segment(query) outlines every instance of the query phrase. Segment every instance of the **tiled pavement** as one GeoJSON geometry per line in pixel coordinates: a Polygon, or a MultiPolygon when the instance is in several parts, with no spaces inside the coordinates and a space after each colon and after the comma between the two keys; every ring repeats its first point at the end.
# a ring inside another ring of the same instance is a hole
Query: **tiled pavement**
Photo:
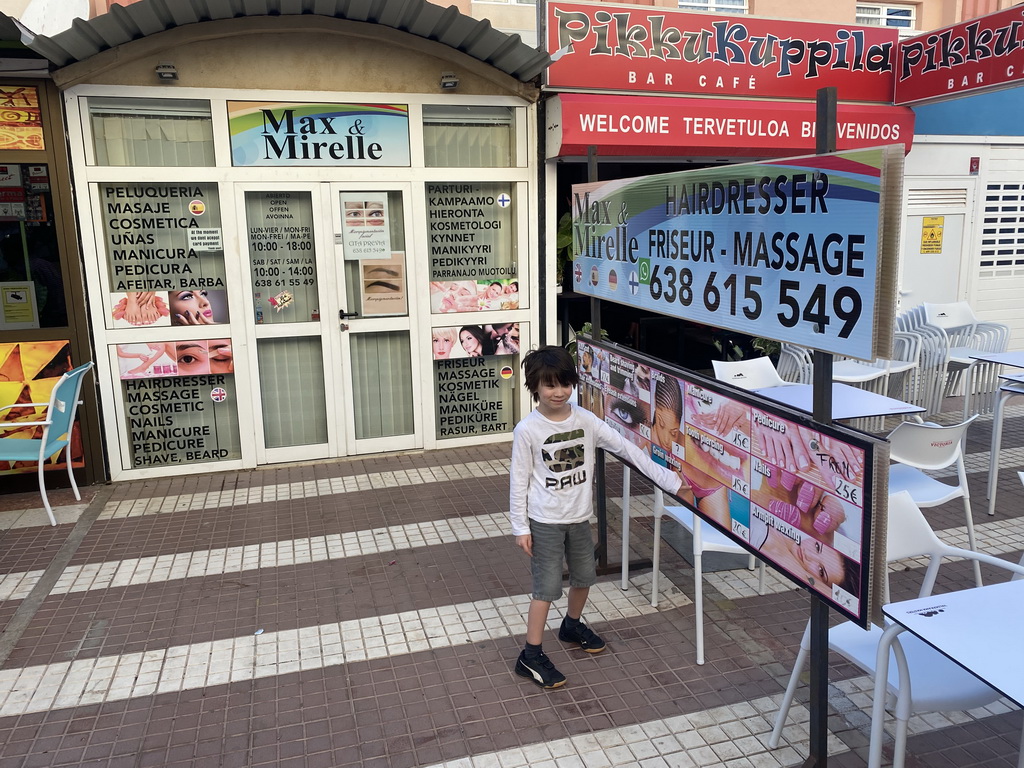
{"type": "MultiPolygon", "coordinates": [[[[508,443],[479,448],[414,453],[90,487],[77,505],[68,490],[52,492],[61,525],[48,527],[36,494],[0,497],[0,649],[0,768],[43,766],[317,766],[490,768],[603,766],[764,768],[799,765],[807,753],[807,709],[797,707],[778,750],[765,744],[807,615],[807,595],[770,575],[765,596],[755,594],[754,575],[742,569],[710,573],[706,587],[706,665],[694,664],[692,570],[669,548],[663,550],[664,595],[656,610],[649,605],[650,570],[636,570],[626,592],[611,573],[595,589],[585,617],[609,641],[609,651],[592,656],[562,646],[550,632],[544,648],[570,680],[564,688],[546,693],[510,673],[524,634],[529,568],[506,530],[508,443]]],[[[914,719],[907,766],[1015,766],[1022,715],[1003,703],[983,711],[914,719]]],[[[985,550],[1017,560],[1024,548],[1023,488],[1011,468],[1024,467],[1024,411],[1007,419],[997,515],[983,513],[990,421],[982,418],[969,432],[968,460],[979,540],[985,550]]],[[[864,766],[867,738],[868,681],[853,668],[834,659],[830,671],[830,766],[864,766]]],[[[650,556],[650,487],[633,480],[632,557],[650,556]]],[[[943,538],[964,543],[962,505],[954,502],[928,514],[943,538]]],[[[909,596],[917,563],[903,563],[893,573],[894,597],[909,596]]],[[[618,561],[620,519],[612,509],[608,559],[618,561]]],[[[964,567],[953,574],[968,585],[971,571],[964,567]]],[[[612,462],[610,487],[617,492],[619,476],[612,462]]]]}

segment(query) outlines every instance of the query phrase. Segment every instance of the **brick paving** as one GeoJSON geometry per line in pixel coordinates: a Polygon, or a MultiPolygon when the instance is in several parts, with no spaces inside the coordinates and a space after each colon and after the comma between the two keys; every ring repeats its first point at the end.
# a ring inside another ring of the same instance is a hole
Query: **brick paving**
{"type": "MultiPolygon", "coordinates": [[[[771,751],[766,741],[807,618],[808,596],[770,573],[766,595],[752,594],[753,574],[742,568],[705,574],[706,665],[695,665],[691,569],[671,547],[663,546],[662,597],[656,610],[649,605],[650,570],[635,569],[624,592],[615,573],[603,576],[585,616],[609,643],[609,651],[591,657],[546,636],[545,649],[570,682],[558,691],[543,692],[510,672],[523,639],[529,584],[527,565],[506,531],[508,442],[489,446],[311,463],[87,487],[79,504],[66,489],[50,493],[61,525],[48,527],[36,494],[0,495],[0,768],[43,766],[315,766],[489,768],[603,766],[763,768],[800,765],[807,753],[806,691],[801,691],[780,747],[771,751]]],[[[912,720],[907,766],[1016,766],[1021,728],[1020,713],[1003,701],[982,711],[912,720]]],[[[1024,548],[1024,489],[1012,469],[1024,465],[1024,411],[1012,411],[1006,422],[997,515],[984,514],[990,420],[980,419],[969,433],[966,453],[981,548],[1016,561],[1024,548]]],[[[866,759],[870,682],[854,668],[834,658],[830,667],[829,765],[862,767],[866,759]]],[[[630,545],[634,559],[651,555],[650,486],[634,477],[630,545]]],[[[926,513],[941,536],[960,545],[964,539],[962,504],[957,501],[926,513]]],[[[920,564],[901,562],[892,575],[894,598],[910,597],[920,564]]],[[[617,506],[609,512],[609,560],[618,561],[620,519],[617,506]]],[[[943,585],[969,586],[971,569],[955,567],[943,585]]],[[[621,492],[621,477],[613,461],[609,471],[609,494],[621,492]]],[[[679,537],[666,522],[666,538],[679,537]]],[[[551,614],[557,623],[564,599],[551,614]]]]}

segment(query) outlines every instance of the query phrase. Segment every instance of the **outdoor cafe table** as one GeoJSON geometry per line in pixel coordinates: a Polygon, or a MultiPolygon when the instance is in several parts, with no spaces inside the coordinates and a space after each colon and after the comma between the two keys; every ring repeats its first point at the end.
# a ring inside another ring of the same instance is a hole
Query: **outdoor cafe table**
{"type": "MultiPolygon", "coordinates": [[[[832,385],[832,417],[834,421],[895,415],[910,415],[922,413],[925,409],[919,406],[866,390],[835,382],[832,385]]],[[[790,385],[769,387],[753,390],[756,395],[807,413],[813,413],[813,386],[809,384],[790,385]]]]}
{"type": "Polygon", "coordinates": [[[1024,350],[1016,351],[992,352],[972,352],[969,356],[974,361],[967,367],[964,377],[964,418],[970,418],[969,409],[973,384],[973,372],[977,363],[989,363],[1016,368],[1024,368],[1024,350]]]}
{"type": "MultiPolygon", "coordinates": [[[[1018,705],[1024,707],[1024,666],[1021,662],[1020,640],[1024,635],[1024,612],[1019,608],[1024,602],[1024,580],[1017,580],[883,605],[882,613],[899,627],[886,631],[879,646],[880,650],[887,650],[893,638],[903,631],[908,631],[1018,705]]],[[[880,764],[884,707],[890,653],[879,653],[875,682],[869,767],[876,768],[880,764]]]]}

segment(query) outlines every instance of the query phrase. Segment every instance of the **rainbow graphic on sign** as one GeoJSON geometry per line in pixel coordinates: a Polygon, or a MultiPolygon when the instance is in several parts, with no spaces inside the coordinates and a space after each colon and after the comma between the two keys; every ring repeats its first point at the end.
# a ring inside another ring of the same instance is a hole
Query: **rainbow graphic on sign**
{"type": "Polygon", "coordinates": [[[227,102],[233,166],[410,166],[410,150],[407,105],[281,103],[280,102],[227,102]]]}

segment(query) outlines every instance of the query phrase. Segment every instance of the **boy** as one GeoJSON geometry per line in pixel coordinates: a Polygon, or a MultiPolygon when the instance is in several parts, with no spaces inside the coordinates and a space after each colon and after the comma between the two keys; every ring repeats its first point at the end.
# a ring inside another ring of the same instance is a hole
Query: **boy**
{"type": "Polygon", "coordinates": [[[551,603],[562,596],[562,563],[567,560],[570,584],[566,614],[559,631],[559,640],[574,644],[591,654],[605,649],[605,642],[580,620],[591,587],[596,581],[594,544],[589,521],[592,513],[592,485],[596,449],[601,448],[622,456],[673,495],[679,493],[681,477],[654,463],[650,457],[590,412],[569,403],[578,378],[575,363],[565,348],[547,345],[524,355],[525,385],[539,406],[515,426],[511,464],[510,517],[516,544],[530,556],[533,585],[527,625],[526,644],[515,665],[515,673],[547,689],[563,686],[566,679],[542,651],[542,637],[551,603]]]}

